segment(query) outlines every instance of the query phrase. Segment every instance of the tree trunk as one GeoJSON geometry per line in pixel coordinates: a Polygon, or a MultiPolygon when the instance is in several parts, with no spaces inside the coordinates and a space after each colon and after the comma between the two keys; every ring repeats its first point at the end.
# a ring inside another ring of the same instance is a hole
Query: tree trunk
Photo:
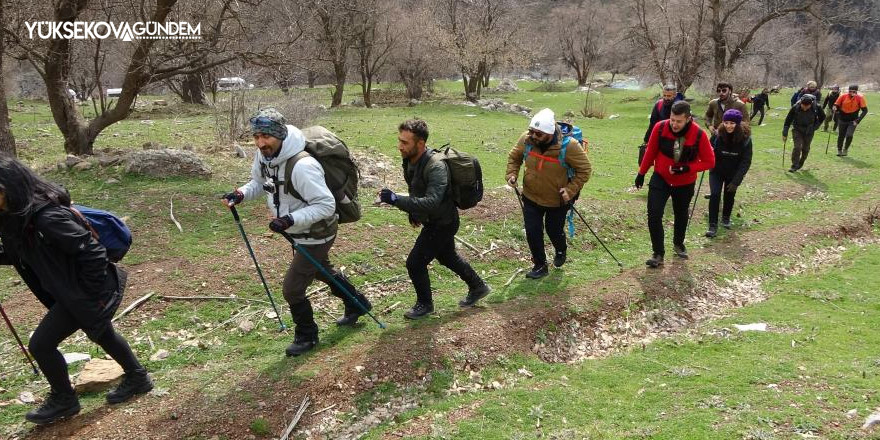
{"type": "Polygon", "coordinates": [[[491,73],[487,68],[486,70],[482,76],[482,85],[481,83],[482,88],[488,88],[490,79],[491,73]]]}
{"type": "Polygon", "coordinates": [[[313,71],[309,70],[308,72],[307,70],[307,78],[308,88],[312,89],[313,87],[314,89],[315,85],[317,78],[317,74],[313,71]]]}
{"type": "Polygon", "coordinates": [[[186,103],[204,105],[209,105],[204,90],[202,76],[200,73],[186,75],[183,79],[180,86],[181,90],[181,99],[186,103]]]}
{"type": "Polygon", "coordinates": [[[586,86],[588,74],[586,69],[582,69],[578,68],[577,70],[576,68],[576,75],[579,87],[582,87],[586,86]]]}
{"type": "Polygon", "coordinates": [[[334,62],[334,70],[336,81],[332,95],[331,108],[337,107],[341,105],[343,96],[346,77],[346,68],[344,62],[334,62]]]}
{"type": "MultiPolygon", "coordinates": [[[[0,152],[6,153],[12,155],[13,157],[17,155],[15,140],[9,124],[7,103],[5,93],[5,87],[2,76],[0,74],[0,152]]],[[[3,72],[3,60],[5,48],[3,38],[0,36],[0,72],[3,72]]],[[[4,0],[0,0],[0,23],[4,23],[3,18],[4,0]]]]}
{"type": "Polygon", "coordinates": [[[371,78],[365,73],[361,72],[361,85],[364,104],[366,108],[371,108],[371,78]]]}

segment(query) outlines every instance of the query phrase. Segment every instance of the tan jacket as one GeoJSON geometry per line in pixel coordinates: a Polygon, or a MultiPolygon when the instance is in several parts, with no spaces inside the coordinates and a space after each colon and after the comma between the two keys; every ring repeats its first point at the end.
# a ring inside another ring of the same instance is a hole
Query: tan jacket
{"type": "Polygon", "coordinates": [[[710,101],[705,116],[706,126],[716,129],[721,125],[724,111],[732,108],[740,111],[743,115],[742,124],[743,128],[749,133],[749,114],[745,103],[738,99],[735,95],[731,94],[727,101],[722,103],[725,110],[721,110],[718,103],[720,99],[716,98],[710,101]]]}
{"type": "MultiPolygon", "coordinates": [[[[525,162],[525,170],[523,180],[523,195],[540,206],[549,207],[561,207],[563,203],[559,190],[564,187],[572,198],[577,194],[588,180],[592,171],[591,164],[587,155],[575,139],[571,138],[566,149],[565,163],[575,171],[574,177],[569,182],[565,168],[557,161],[562,147],[558,144],[562,139],[562,135],[557,125],[556,136],[557,142],[542,153],[539,148],[533,147],[529,156],[525,162]],[[534,156],[541,155],[544,159],[534,156]]],[[[509,154],[506,175],[506,180],[518,176],[523,160],[525,149],[525,144],[528,139],[528,132],[524,132],[509,154]]]]}

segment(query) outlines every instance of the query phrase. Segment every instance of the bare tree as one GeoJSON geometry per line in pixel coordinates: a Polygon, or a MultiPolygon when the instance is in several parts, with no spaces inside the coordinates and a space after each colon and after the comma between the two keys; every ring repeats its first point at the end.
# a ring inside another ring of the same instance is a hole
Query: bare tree
{"type": "Polygon", "coordinates": [[[361,18],[360,32],[355,41],[354,47],[358,63],[358,71],[360,75],[364,104],[368,108],[372,107],[371,100],[372,83],[380,69],[384,67],[396,45],[400,35],[392,25],[392,20],[389,15],[389,8],[375,4],[366,6],[365,11],[361,18]]]}
{"type": "Polygon", "coordinates": [[[312,55],[313,59],[330,66],[335,81],[331,101],[331,107],[337,107],[341,105],[348,72],[349,51],[354,45],[361,33],[363,22],[361,18],[364,13],[359,2],[355,0],[304,0],[304,10],[310,14],[308,21],[307,32],[308,38],[316,43],[312,55]]]}
{"type": "Polygon", "coordinates": [[[562,52],[562,59],[564,63],[575,71],[577,81],[579,86],[585,86],[599,57],[600,45],[600,40],[606,34],[601,18],[597,16],[595,5],[589,5],[581,4],[572,12],[569,7],[563,7],[556,10],[553,15],[562,17],[561,24],[558,32],[553,32],[557,37],[559,48],[562,52]]]}
{"type": "Polygon", "coordinates": [[[389,62],[393,70],[406,87],[406,95],[407,99],[421,100],[425,88],[429,85],[433,77],[438,74],[441,66],[446,64],[443,53],[433,50],[435,46],[433,29],[423,25],[432,17],[432,12],[426,8],[410,10],[406,13],[401,13],[395,18],[397,27],[408,30],[400,35],[400,39],[391,53],[389,62]]]}
{"type": "MultiPolygon", "coordinates": [[[[0,35],[0,152],[6,153],[15,156],[17,152],[14,137],[9,122],[8,110],[6,98],[5,87],[2,76],[3,68],[3,62],[5,55],[4,35],[0,35]]],[[[4,18],[4,0],[0,0],[0,23],[5,25],[4,18]]]]}

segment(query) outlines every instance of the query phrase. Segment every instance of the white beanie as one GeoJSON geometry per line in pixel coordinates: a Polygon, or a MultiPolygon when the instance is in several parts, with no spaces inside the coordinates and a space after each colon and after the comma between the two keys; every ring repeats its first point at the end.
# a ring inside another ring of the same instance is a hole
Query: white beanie
{"type": "Polygon", "coordinates": [[[552,110],[548,108],[544,108],[537,113],[530,121],[529,128],[548,134],[555,134],[556,128],[555,116],[552,110]]]}

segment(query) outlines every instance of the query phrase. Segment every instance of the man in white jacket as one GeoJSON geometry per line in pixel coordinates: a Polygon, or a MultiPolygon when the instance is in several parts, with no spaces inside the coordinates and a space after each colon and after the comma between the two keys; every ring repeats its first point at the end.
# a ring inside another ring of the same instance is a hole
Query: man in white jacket
{"type": "MultiPolygon", "coordinates": [[[[326,268],[328,272],[369,310],[371,305],[342,274],[335,271],[327,257],[337,234],[337,218],[335,200],[325,181],[324,171],[320,163],[308,154],[299,155],[293,162],[291,175],[292,187],[296,194],[288,194],[285,190],[285,169],[289,160],[304,150],[306,140],[299,128],[286,124],[284,117],[273,108],[260,110],[250,121],[255,144],[259,151],[254,157],[250,182],[223,197],[229,206],[257,198],[266,190],[268,205],[274,216],[268,227],[275,232],[286,231],[294,240],[326,268]]],[[[306,295],[306,289],[315,278],[329,285],[333,295],[341,298],[345,304],[345,315],[337,321],[337,325],[354,325],[365,311],[359,307],[314,265],[303,255],[295,251],[283,283],[283,294],[290,307],[295,327],[295,340],[286,350],[287,356],[297,356],[315,347],[318,342],[318,327],[314,320],[313,309],[306,295]]]]}

